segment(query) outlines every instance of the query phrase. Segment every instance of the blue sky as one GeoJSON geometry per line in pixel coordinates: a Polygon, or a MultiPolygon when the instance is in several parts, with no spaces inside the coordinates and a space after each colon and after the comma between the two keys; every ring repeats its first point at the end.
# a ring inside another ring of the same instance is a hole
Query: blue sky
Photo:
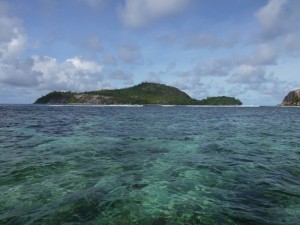
{"type": "Polygon", "coordinates": [[[127,87],[146,81],[157,82],[175,86],[197,99],[222,95],[240,98],[244,104],[259,105],[277,105],[289,91],[300,87],[299,73],[300,69],[300,31],[299,27],[300,15],[300,0],[118,0],[0,0],[0,103],[31,103],[37,98],[53,90],[68,91],[83,91],[127,87]]]}

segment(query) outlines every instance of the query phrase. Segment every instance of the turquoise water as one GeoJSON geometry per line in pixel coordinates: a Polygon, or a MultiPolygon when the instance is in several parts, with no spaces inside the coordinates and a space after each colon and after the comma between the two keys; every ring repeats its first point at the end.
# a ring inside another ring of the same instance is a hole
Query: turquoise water
{"type": "Polygon", "coordinates": [[[213,225],[245,224],[296,225],[300,223],[300,108],[261,107],[259,108],[193,107],[103,107],[65,106],[59,107],[28,105],[1,105],[0,113],[0,224],[89,224],[108,224],[115,225],[136,224],[163,225],[190,224],[213,225]]]}

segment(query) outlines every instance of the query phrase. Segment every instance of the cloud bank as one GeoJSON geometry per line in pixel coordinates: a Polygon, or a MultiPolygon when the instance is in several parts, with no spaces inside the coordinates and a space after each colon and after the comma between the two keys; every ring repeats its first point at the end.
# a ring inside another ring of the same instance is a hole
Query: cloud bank
{"type": "Polygon", "coordinates": [[[171,16],[183,11],[187,7],[191,0],[163,0],[165,1],[157,0],[125,0],[124,5],[119,7],[119,14],[122,21],[124,25],[133,28],[139,28],[150,24],[153,22],[165,17],[171,16]]]}
{"type": "MultiPolygon", "coordinates": [[[[22,57],[23,52],[28,48],[27,43],[27,38],[24,27],[19,19],[2,14],[0,18],[0,85],[7,85],[13,87],[34,87],[40,90],[67,90],[82,91],[101,87],[103,65],[91,60],[87,60],[77,57],[70,58],[61,63],[54,58],[46,56],[38,56],[22,57]]],[[[96,48],[99,46],[96,38],[90,42],[96,48]]],[[[3,8],[1,12],[5,12],[3,8]]]]}

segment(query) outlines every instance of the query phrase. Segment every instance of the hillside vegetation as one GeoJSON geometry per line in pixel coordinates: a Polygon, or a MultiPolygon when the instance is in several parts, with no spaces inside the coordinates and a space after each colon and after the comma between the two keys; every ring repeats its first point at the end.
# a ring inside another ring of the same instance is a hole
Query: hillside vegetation
{"type": "Polygon", "coordinates": [[[242,105],[242,102],[239,100],[232,97],[222,96],[218,96],[220,97],[209,97],[205,99],[201,100],[198,100],[198,104],[201,105],[242,105]]]}
{"type": "Polygon", "coordinates": [[[238,100],[234,98],[224,96],[220,97],[213,97],[202,100],[196,100],[192,98],[184,92],[174,87],[169,86],[162,84],[144,82],[138,85],[132,87],[120,89],[110,90],[103,90],[79,93],[69,92],[59,92],[55,91],[48,94],[36,100],[34,104],[139,104],[184,105],[241,105],[242,103],[238,100]]]}

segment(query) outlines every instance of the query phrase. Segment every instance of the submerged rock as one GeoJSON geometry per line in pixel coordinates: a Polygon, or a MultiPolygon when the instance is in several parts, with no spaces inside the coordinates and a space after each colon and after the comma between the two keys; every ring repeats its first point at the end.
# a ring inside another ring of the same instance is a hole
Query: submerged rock
{"type": "Polygon", "coordinates": [[[283,106],[300,106],[300,89],[299,89],[289,92],[287,96],[285,96],[285,97],[280,105],[283,106]]]}

